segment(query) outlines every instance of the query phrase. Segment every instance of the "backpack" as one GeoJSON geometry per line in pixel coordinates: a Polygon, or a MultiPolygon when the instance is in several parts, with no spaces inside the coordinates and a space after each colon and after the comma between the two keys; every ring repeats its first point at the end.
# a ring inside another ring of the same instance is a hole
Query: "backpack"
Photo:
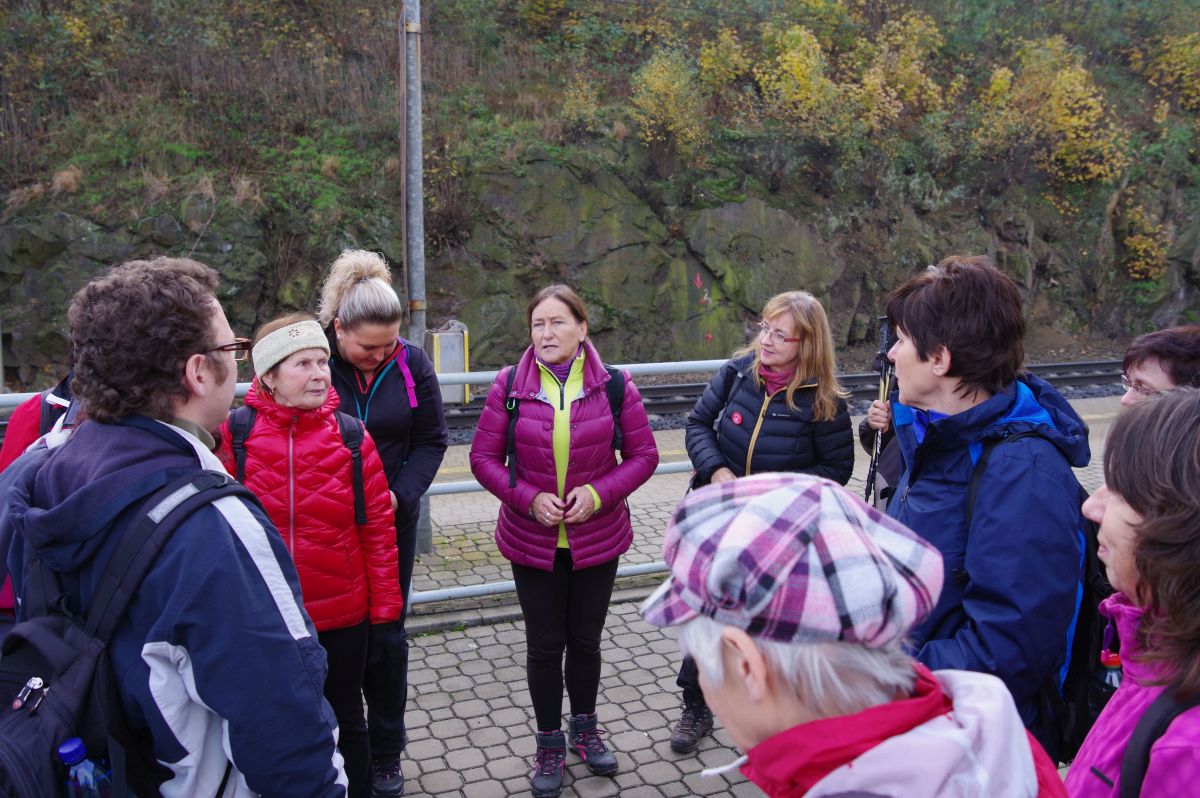
{"type": "Polygon", "coordinates": [[[1166,688],[1142,714],[1128,742],[1121,760],[1119,798],[1136,798],[1140,796],[1150,757],[1150,748],[1165,732],[1175,718],[1200,704],[1200,694],[1184,700],[1176,698],[1178,685],[1172,684],[1166,688]]]}
{"type": "MultiPolygon", "coordinates": [[[[354,496],[356,525],[363,526],[367,525],[363,483],[363,470],[361,454],[361,446],[364,436],[364,426],[361,421],[345,413],[335,410],[334,415],[337,421],[343,442],[350,452],[352,461],[352,480],[354,496]]],[[[244,405],[233,410],[229,417],[229,427],[231,435],[230,446],[236,463],[236,479],[244,484],[245,476],[246,451],[245,443],[253,429],[256,413],[255,408],[244,405]]]]}
{"type": "MultiPolygon", "coordinates": [[[[506,461],[509,471],[509,487],[513,488],[517,485],[516,464],[516,426],[519,415],[519,398],[511,396],[515,378],[516,366],[509,368],[505,390],[506,404],[509,420],[507,435],[506,461]]],[[[608,399],[613,420],[612,448],[616,451],[620,451],[622,446],[622,436],[620,424],[626,385],[623,373],[618,369],[604,365],[605,370],[611,378],[605,382],[605,391],[608,399]]]]}
{"type": "Polygon", "coordinates": [[[252,494],[225,474],[207,471],[174,479],[144,501],[104,567],[83,618],[68,611],[62,581],[30,548],[23,605],[25,620],[13,627],[0,646],[0,694],[11,709],[0,713],[0,795],[16,798],[40,798],[59,794],[67,773],[57,754],[58,745],[73,737],[81,737],[93,762],[106,758],[113,764],[114,795],[124,795],[127,777],[138,794],[156,794],[164,773],[142,740],[130,731],[122,709],[106,647],[133,597],[171,535],[195,510],[225,496],[242,496],[257,503],[252,494]]]}
{"type": "MultiPolygon", "coordinates": [[[[1049,726],[1035,730],[1035,734],[1054,760],[1068,762],[1074,758],[1093,724],[1117,688],[1106,681],[1106,672],[1101,663],[1101,652],[1109,647],[1114,631],[1098,610],[1099,603],[1113,592],[1098,554],[1097,524],[1081,515],[1077,535],[1081,552],[1081,580],[1077,586],[1075,614],[1068,629],[1068,645],[1064,665],[1048,677],[1039,692],[1041,721],[1049,726]],[[1105,629],[1109,629],[1107,642],[1105,629]]],[[[972,473],[968,489],[966,521],[969,530],[979,484],[991,453],[997,446],[1027,437],[1038,437],[1033,431],[1008,435],[998,440],[982,441],[983,449],[972,473]]],[[[1088,492],[1078,485],[1080,507],[1088,497],[1088,492]]]]}

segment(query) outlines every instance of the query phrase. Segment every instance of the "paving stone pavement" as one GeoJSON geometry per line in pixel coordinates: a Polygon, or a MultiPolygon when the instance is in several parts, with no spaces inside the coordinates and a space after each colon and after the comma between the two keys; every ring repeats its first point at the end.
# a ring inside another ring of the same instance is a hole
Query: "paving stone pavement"
{"type": "MultiPolygon", "coordinates": [[[[531,709],[525,679],[525,636],[513,595],[495,600],[490,614],[475,611],[448,615],[444,607],[416,606],[411,623],[414,629],[429,629],[412,637],[408,720],[409,742],[403,765],[407,780],[406,795],[475,798],[529,795],[528,773],[534,749],[531,709]],[[474,626],[485,617],[500,619],[474,626]]],[[[604,635],[599,717],[622,769],[615,777],[591,777],[577,756],[569,754],[564,796],[642,798],[674,798],[678,796],[759,796],[763,794],[736,772],[701,778],[700,769],[731,763],[739,755],[720,725],[694,755],[678,756],[668,748],[669,728],[679,708],[674,679],[680,655],[672,636],[641,621],[636,600],[648,591],[644,586],[627,588],[614,597],[604,635]]],[[[490,495],[479,493],[432,498],[431,505],[436,553],[420,557],[414,572],[414,591],[512,579],[507,563],[496,551],[491,536],[499,503],[490,495]]],[[[662,534],[688,479],[687,474],[655,476],[630,498],[636,537],[622,564],[655,562],[661,558],[662,534]]],[[[1120,407],[1116,398],[1078,400],[1073,404],[1091,427],[1093,463],[1077,472],[1086,489],[1093,490],[1102,482],[1102,442],[1120,407]]],[[[452,447],[438,480],[454,481],[470,479],[465,447],[452,447]]],[[[681,429],[656,433],[662,461],[686,460],[681,429]]],[[[850,489],[861,492],[868,458],[859,450],[850,489]]]]}

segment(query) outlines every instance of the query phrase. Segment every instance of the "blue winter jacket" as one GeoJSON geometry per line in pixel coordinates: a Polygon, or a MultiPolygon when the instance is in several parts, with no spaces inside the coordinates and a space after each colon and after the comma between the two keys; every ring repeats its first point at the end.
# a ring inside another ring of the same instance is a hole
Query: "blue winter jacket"
{"type": "MultiPolygon", "coordinates": [[[[125,714],[133,730],[148,732],[154,755],[170,774],[160,788],[163,796],[215,795],[232,754],[231,795],[345,796],[347,783],[336,747],[336,719],[322,695],[327,660],[301,602],[298,578],[282,540],[258,504],[227,496],[197,510],[172,534],[133,600],[108,649],[125,714]]],[[[35,450],[16,461],[0,519],[1,539],[10,538],[6,561],[19,596],[24,580],[25,541],[55,570],[78,573],[63,584],[86,604],[119,536],[149,494],[180,475],[222,469],[219,461],[191,433],[144,417],[130,417],[118,425],[86,421],[49,455],[35,450]]]]}
{"type": "Polygon", "coordinates": [[[941,550],[946,575],[942,595],[931,616],[911,634],[913,654],[932,670],[963,669],[995,674],[1007,684],[1027,727],[1035,722],[1038,690],[1063,666],[1082,568],[1080,489],[1071,467],[1084,467],[1090,459],[1087,426],[1056,389],[1030,374],[971,410],[923,424],[927,417],[893,400],[894,416],[905,467],[887,511],[941,550]],[[980,478],[970,529],[966,529],[968,486],[985,441],[997,441],[1017,433],[1035,433],[995,446],[980,478]],[[918,443],[918,430],[924,425],[924,438],[918,443]]]}

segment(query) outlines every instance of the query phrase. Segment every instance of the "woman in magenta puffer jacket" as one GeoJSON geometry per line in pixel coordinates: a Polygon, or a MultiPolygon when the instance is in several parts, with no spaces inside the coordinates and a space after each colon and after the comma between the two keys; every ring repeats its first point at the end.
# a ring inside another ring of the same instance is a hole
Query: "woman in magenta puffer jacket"
{"type": "MultiPolygon", "coordinates": [[[[253,355],[256,377],[244,401],[255,413],[253,426],[245,440],[245,484],[258,495],[292,555],[299,575],[305,608],[312,618],[329,662],[324,694],[335,713],[351,796],[371,795],[370,752],[362,696],[370,624],[390,624],[399,618],[404,603],[399,587],[391,495],[375,445],[365,430],[361,445],[362,483],[366,525],[357,524],[351,455],[335,417],[339,396],[330,390],[329,351],[324,331],[313,318],[298,313],[266,324],[257,334],[253,355]]],[[[220,431],[221,446],[217,453],[230,473],[237,473],[228,420],[220,431]]]]}
{"type": "Polygon", "coordinates": [[[1115,592],[1099,608],[1115,625],[1120,638],[1121,684],[1100,715],[1071,766],[1065,784],[1072,798],[1101,798],[1196,795],[1200,769],[1200,573],[1200,431],[1200,390],[1180,389],[1153,396],[1124,411],[1106,441],[1104,456],[1105,484],[1083,504],[1084,514],[1099,524],[1099,554],[1115,592]],[[1177,714],[1157,738],[1149,734],[1139,746],[1135,729],[1157,717],[1159,725],[1171,716],[1157,714],[1161,708],[1177,714]]]}
{"type": "Polygon", "coordinates": [[[633,535],[626,498],[652,475],[659,457],[639,393],[625,372],[609,373],[587,338],[588,318],[581,298],[566,285],[550,285],[536,294],[526,310],[533,342],[516,365],[502,370],[491,388],[469,454],[472,471],[483,486],[502,501],[495,535],[500,552],[510,561],[525,622],[527,645],[527,677],[537,723],[537,749],[532,777],[533,795],[546,798],[560,794],[567,742],[560,728],[564,675],[570,703],[570,745],[595,775],[614,775],[618,762],[601,741],[595,711],[601,665],[600,640],[620,554],[629,547],[633,535]],[[620,464],[614,450],[614,417],[605,383],[614,378],[626,381],[620,411],[620,464]],[[515,415],[515,471],[506,464],[509,429],[515,415]]]}

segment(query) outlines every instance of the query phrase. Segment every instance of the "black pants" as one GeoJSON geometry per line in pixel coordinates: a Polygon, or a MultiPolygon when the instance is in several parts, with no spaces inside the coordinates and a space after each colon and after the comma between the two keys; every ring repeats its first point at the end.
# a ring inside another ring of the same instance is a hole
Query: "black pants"
{"type": "Polygon", "coordinates": [[[382,649],[380,658],[368,662],[363,685],[366,701],[371,750],[375,759],[398,757],[406,747],[405,715],[407,698],[407,677],[409,654],[409,644],[404,624],[407,614],[415,559],[416,533],[419,505],[407,511],[402,506],[397,512],[396,521],[400,587],[405,600],[404,610],[400,620],[401,638],[399,646],[382,649]]]}
{"type": "Polygon", "coordinates": [[[707,706],[700,686],[698,668],[694,659],[689,656],[685,656],[679,670],[676,683],[682,690],[684,701],[690,705],[696,705],[707,706]]]}
{"type": "Polygon", "coordinates": [[[512,563],[512,572],[524,618],[527,644],[527,679],[538,730],[547,731],[561,728],[564,675],[572,714],[588,714],[595,711],[601,667],[600,642],[617,569],[617,558],[603,564],[575,571],[569,550],[557,549],[552,572],[512,563]]]}
{"type": "Polygon", "coordinates": [[[345,761],[345,769],[349,783],[349,796],[356,798],[369,798],[372,792],[371,756],[368,732],[363,710],[362,689],[368,642],[368,623],[365,621],[354,626],[318,632],[318,640],[327,653],[328,669],[324,690],[324,696],[333,709],[339,728],[338,747],[345,761]]]}

